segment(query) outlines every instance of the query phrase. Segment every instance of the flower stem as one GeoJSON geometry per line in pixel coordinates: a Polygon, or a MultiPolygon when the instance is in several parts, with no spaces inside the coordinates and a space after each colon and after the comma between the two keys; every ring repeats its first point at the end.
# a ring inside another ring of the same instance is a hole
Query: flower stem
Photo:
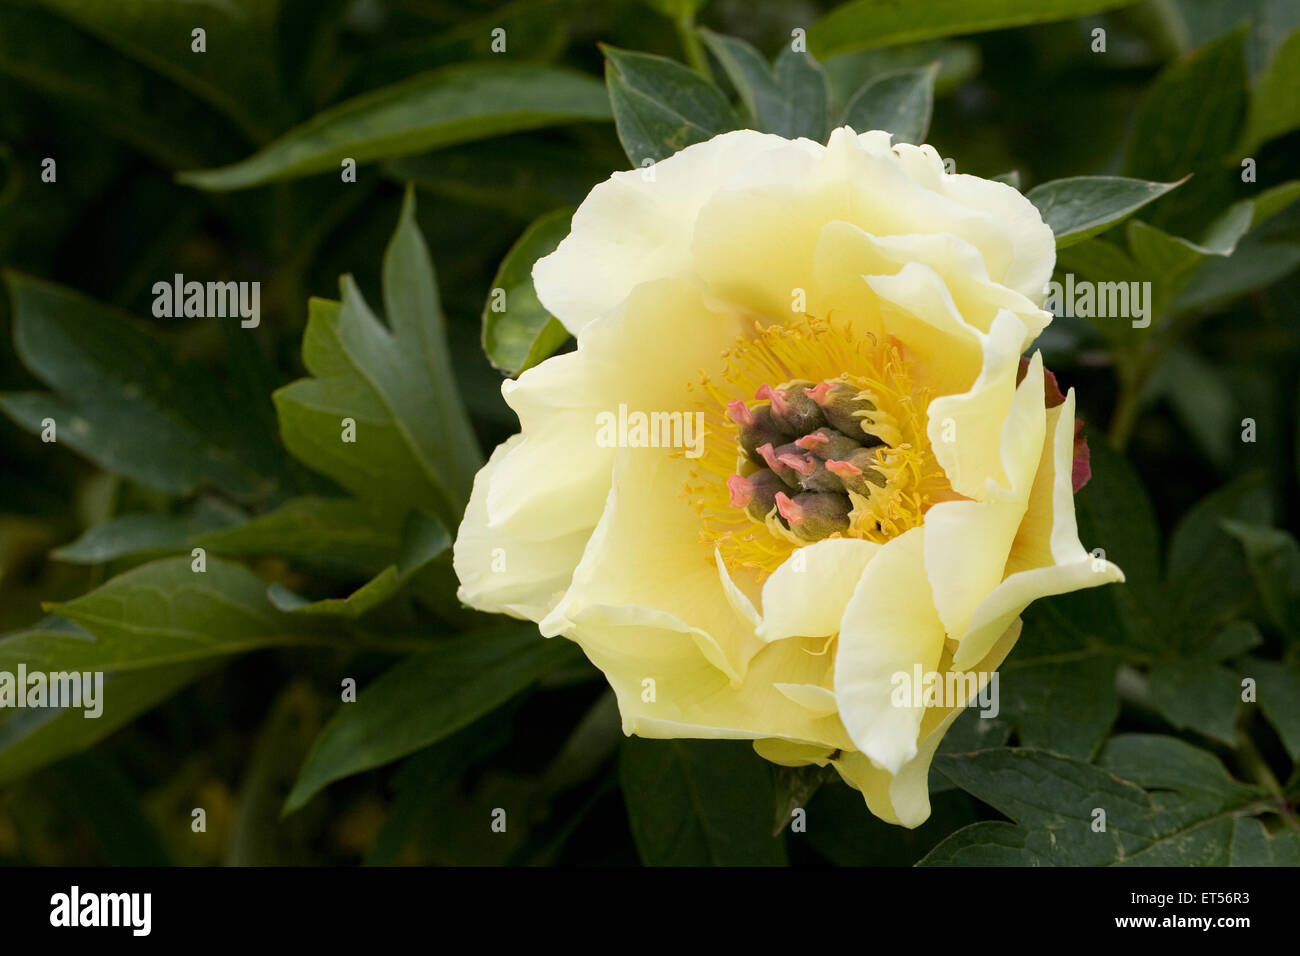
{"type": "Polygon", "coordinates": [[[688,64],[696,71],[711,81],[712,77],[703,45],[698,34],[695,29],[694,14],[688,11],[674,21],[688,64]]]}

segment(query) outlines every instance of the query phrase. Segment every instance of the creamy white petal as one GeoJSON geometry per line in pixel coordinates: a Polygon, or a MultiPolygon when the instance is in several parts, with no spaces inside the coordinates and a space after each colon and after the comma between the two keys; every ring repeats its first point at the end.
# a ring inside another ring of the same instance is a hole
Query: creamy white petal
{"type": "Polygon", "coordinates": [[[879,549],[879,545],[858,539],[832,538],[801,547],[769,576],[762,589],[762,619],[757,629],[758,637],[766,642],[794,636],[824,637],[838,632],[844,611],[868,562],[879,549]]]}
{"type": "Polygon", "coordinates": [[[518,415],[524,439],[511,448],[494,473],[488,490],[487,509],[490,525],[522,539],[545,539],[595,525],[603,510],[615,448],[602,445],[601,416],[618,417],[622,405],[628,413],[694,413],[697,404],[687,388],[699,381],[700,369],[718,370],[721,352],[741,333],[737,316],[707,309],[695,284],[684,280],[664,280],[641,285],[616,312],[586,327],[579,336],[577,351],[551,358],[503,385],[503,396],[518,415]]]}
{"type": "MultiPolygon", "coordinates": [[[[1021,385],[1015,391],[1000,430],[1001,465],[1009,480],[1006,486],[987,478],[983,500],[942,502],[931,507],[924,520],[925,562],[936,608],[949,636],[957,638],[965,634],[977,606],[998,585],[1020,523],[1026,512],[1045,438],[1044,379],[1040,354],[1034,353],[1021,385]]],[[[969,434],[959,436],[959,442],[972,440],[969,434]]]]}
{"type": "Polygon", "coordinates": [[[945,641],[944,629],[931,599],[924,558],[925,539],[922,528],[915,528],[886,543],[868,564],[844,615],[836,653],[834,687],[842,721],[857,750],[894,773],[917,754],[918,731],[926,711],[923,702],[911,701],[912,706],[894,706],[895,674],[911,675],[918,663],[923,673],[935,670],[940,662],[945,641]]]}
{"type": "Polygon", "coordinates": [[[503,458],[523,439],[517,434],[498,447],[475,478],[472,493],[453,548],[453,567],[461,583],[457,597],[464,603],[483,611],[507,613],[516,617],[538,620],[548,613],[566,589],[590,536],[585,530],[544,540],[522,541],[488,528],[486,508],[486,490],[493,474],[503,458]]]}
{"type": "MultiPolygon", "coordinates": [[[[878,765],[862,753],[845,752],[832,762],[844,779],[862,792],[869,809],[880,819],[913,829],[928,819],[930,812],[928,780],[931,763],[944,735],[965,707],[961,706],[930,708],[925,714],[915,755],[893,773],[878,765]]],[[[983,687],[1017,641],[1021,630],[1021,622],[1017,619],[1004,631],[986,656],[973,668],[979,675],[979,688],[983,687]]]]}
{"type": "Polygon", "coordinates": [[[927,411],[927,432],[933,452],[954,490],[971,499],[980,500],[986,497],[989,480],[1007,488],[1008,478],[1003,461],[1002,442],[1003,428],[1014,397],[1024,326],[1011,312],[1000,312],[987,336],[981,335],[983,364],[978,377],[965,392],[940,396],[932,400],[927,411]]]}
{"type": "Polygon", "coordinates": [[[1090,557],[1078,539],[1073,497],[1072,476],[1075,395],[1071,389],[1063,404],[1047,411],[1050,440],[1045,443],[1027,509],[1008,558],[1006,577],[980,603],[955,653],[955,666],[962,667],[983,656],[1005,627],[1037,598],[1125,580],[1119,568],[1107,561],[1090,557]]]}
{"type": "Polygon", "coordinates": [[[782,137],[740,129],[691,146],[647,168],[615,173],[609,180],[596,186],[574,214],[570,232],[553,253],[539,260],[532,269],[535,287],[542,304],[575,335],[589,323],[615,309],[639,283],[669,277],[688,277],[694,272],[689,247],[699,209],[715,191],[756,155],[789,145],[782,137]]]}
{"type": "Polygon", "coordinates": [[[852,746],[837,716],[818,716],[776,689],[777,682],[817,684],[826,678],[827,659],[815,654],[822,642],[809,639],[794,639],[764,646],[751,662],[742,684],[735,686],[722,671],[708,662],[688,634],[623,621],[604,607],[591,607],[579,612],[564,634],[579,643],[591,661],[605,674],[618,699],[624,733],[657,738],[693,737],[741,739],[776,738],[814,743],[829,750],[852,746]]]}
{"type": "Polygon", "coordinates": [[[691,474],[688,461],[665,448],[619,449],[608,504],[567,592],[541,626],[544,633],[561,633],[589,607],[602,607],[628,625],[638,623],[691,634],[707,658],[737,684],[742,680],[750,660],[761,648],[752,620],[736,610],[720,578],[714,547],[701,540],[698,513],[681,491],[691,474]]]}

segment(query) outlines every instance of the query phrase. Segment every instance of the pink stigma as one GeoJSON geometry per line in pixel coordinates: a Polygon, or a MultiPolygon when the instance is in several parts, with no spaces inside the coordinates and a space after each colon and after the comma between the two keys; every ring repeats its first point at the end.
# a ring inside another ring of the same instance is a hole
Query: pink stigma
{"type": "Polygon", "coordinates": [[[754,489],[752,483],[738,474],[733,474],[727,480],[727,486],[730,493],[730,503],[733,508],[745,508],[752,501],[754,489]]]}
{"type": "Polygon", "coordinates": [[[829,442],[829,437],[825,435],[816,433],[810,433],[797,439],[794,444],[806,451],[816,451],[818,447],[829,442]]]}
{"type": "Polygon", "coordinates": [[[830,383],[824,381],[811,388],[804,388],[804,393],[816,403],[821,406],[825,403],[828,394],[832,387],[830,383]]]}
{"type": "Polygon", "coordinates": [[[772,443],[768,442],[763,445],[758,447],[756,450],[764,460],[767,466],[774,471],[779,471],[780,462],[775,454],[772,443]]]}
{"type": "Polygon", "coordinates": [[[732,421],[738,425],[743,426],[752,426],[755,420],[751,411],[742,400],[739,399],[728,402],[727,407],[728,414],[732,421]]]}
{"type": "Polygon", "coordinates": [[[758,399],[765,399],[769,400],[774,411],[778,413],[784,413],[788,407],[788,403],[786,397],[780,390],[776,389],[769,385],[763,384],[756,392],[755,397],[758,399]]]}
{"type": "Polygon", "coordinates": [[[827,470],[838,477],[845,479],[857,476],[862,474],[862,470],[848,462],[835,460],[831,459],[826,462],[826,466],[827,470]]]}
{"type": "Polygon", "coordinates": [[[788,466],[796,472],[804,476],[811,475],[815,470],[815,464],[808,458],[804,456],[791,453],[779,455],[778,460],[788,466]]]}
{"type": "Polygon", "coordinates": [[[805,518],[803,509],[783,492],[778,492],[775,497],[776,505],[781,516],[792,525],[802,524],[805,518]]]}

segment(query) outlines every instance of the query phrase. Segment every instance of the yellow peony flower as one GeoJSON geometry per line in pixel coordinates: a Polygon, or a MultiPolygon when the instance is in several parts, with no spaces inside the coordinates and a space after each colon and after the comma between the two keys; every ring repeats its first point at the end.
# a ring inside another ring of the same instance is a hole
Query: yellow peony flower
{"type": "Polygon", "coordinates": [[[478,474],[453,555],[465,604],[538,622],[543,635],[569,637],[603,671],[617,695],[625,733],[651,737],[746,738],[765,758],[784,765],[833,764],[879,818],[913,828],[929,816],[928,765],[947,727],[1016,643],[1022,610],[1036,598],[1123,579],[1118,567],[1086,554],[1078,539],[1072,496],[1074,393],[1050,408],[1041,357],[1020,358],[1052,316],[1040,308],[1054,262],[1054,237],[1030,202],[1009,185],[947,172],[932,146],[891,145],[887,132],[855,133],[846,126],[823,145],[744,130],[720,135],[643,170],[618,173],[592,191],[573,217],[571,234],[533,270],[539,300],[577,337],[577,351],[551,358],[502,386],[522,425],[478,474]],[[896,695],[901,674],[961,675],[959,699],[896,695]]]}

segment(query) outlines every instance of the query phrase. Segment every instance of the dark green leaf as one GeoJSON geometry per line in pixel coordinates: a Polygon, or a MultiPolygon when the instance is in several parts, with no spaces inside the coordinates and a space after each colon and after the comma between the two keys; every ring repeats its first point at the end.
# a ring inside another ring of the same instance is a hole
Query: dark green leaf
{"type": "Polygon", "coordinates": [[[172,169],[193,165],[212,155],[221,156],[229,151],[228,139],[233,135],[237,149],[244,148],[242,137],[175,84],[118,55],[100,41],[43,10],[5,6],[0,9],[0,72],[47,96],[74,115],[172,169]]]}
{"type": "Polygon", "coordinates": [[[924,142],[928,131],[933,105],[933,89],[938,67],[932,65],[923,69],[902,71],[881,76],[870,81],[857,92],[846,107],[843,122],[859,132],[874,130],[886,130],[893,134],[892,142],[919,144],[924,142]]]}
{"type": "Polygon", "coordinates": [[[502,262],[492,283],[491,292],[482,313],[484,351],[494,366],[509,375],[516,375],[553,354],[568,338],[569,333],[539,302],[532,279],[532,269],[537,260],[553,252],[569,231],[573,208],[564,208],[551,212],[532,223],[510,250],[502,262]],[[496,309],[498,302],[502,302],[503,309],[496,309]]]}
{"type": "Polygon", "coordinates": [[[674,61],[662,57],[601,46],[606,58],[606,82],[619,137],[629,158],[636,167],[664,159],[687,146],[710,139],[715,135],[735,128],[736,122],[733,111],[719,90],[697,73],[674,61]]]}
{"type": "Polygon", "coordinates": [[[980,49],[976,44],[965,41],[936,41],[903,47],[860,50],[831,57],[821,62],[832,88],[832,101],[837,115],[857,91],[874,78],[890,73],[922,69],[934,63],[940,65],[934,84],[934,96],[939,97],[950,94],[978,73],[981,63],[980,49]]]}
{"type": "Polygon", "coordinates": [[[91,528],[74,541],[51,552],[51,558],[72,563],[98,564],[119,558],[190,551],[191,540],[205,532],[228,527],[241,521],[241,513],[204,498],[193,508],[181,514],[143,514],[122,516],[91,528]]]}
{"type": "Polygon", "coordinates": [[[302,497],[289,500],[275,510],[236,527],[208,532],[197,537],[193,544],[204,547],[213,554],[237,557],[272,555],[343,570],[373,570],[391,562],[398,551],[404,515],[401,511],[368,499],[302,497]]]}
{"type": "Polygon", "coordinates": [[[1269,523],[1271,507],[1267,485],[1261,472],[1241,477],[1203,499],[1180,520],[1171,539],[1167,567],[1166,595],[1170,616],[1167,623],[1169,645],[1173,648],[1190,648],[1256,603],[1255,591],[1248,566],[1239,549],[1221,526],[1224,518],[1259,524],[1269,523]]]}
{"type": "Polygon", "coordinates": [[[1041,184],[1026,194],[1055,234],[1058,249],[1073,245],[1101,232],[1126,218],[1137,210],[1182,184],[1186,180],[1164,183],[1107,176],[1066,178],[1041,184]]]}
{"type": "Polygon", "coordinates": [[[1079,17],[1092,13],[1128,5],[1136,0],[989,0],[977,4],[964,0],[932,0],[926,3],[899,3],[876,0],[852,0],[834,8],[814,24],[808,32],[810,50],[821,59],[848,50],[891,45],[1079,17]]]}
{"type": "Polygon", "coordinates": [[[1253,156],[1260,145],[1300,126],[1300,30],[1292,32],[1275,52],[1264,72],[1256,79],[1250,91],[1250,103],[1241,142],[1234,151],[1241,156],[1253,156]]]}
{"type": "Polygon", "coordinates": [[[46,627],[14,634],[0,640],[0,661],[36,667],[36,661],[56,669],[116,671],[160,666],[274,646],[313,643],[317,641],[275,610],[267,600],[263,581],[241,565],[208,557],[205,572],[194,572],[190,556],[157,560],[113,578],[95,590],[70,601],[49,605],[58,615],[85,630],[46,627]]]}
{"type": "MultiPolygon", "coordinates": [[[[40,709],[16,710],[0,720],[0,785],[20,778],[53,761],[88,748],[177,692],[213,666],[212,661],[191,661],[185,663],[105,675],[102,692],[104,712],[97,719],[87,719],[82,709],[40,709]]],[[[57,667],[62,671],[76,666],[60,657],[57,667]]]]}
{"type": "Polygon", "coordinates": [[[350,276],[342,278],[342,304],[313,298],[303,346],[303,361],[313,378],[298,380],[274,393],[284,443],[297,457],[360,496],[373,498],[394,507],[429,511],[449,526],[457,525],[481,456],[465,414],[447,354],[432,265],[414,223],[414,196],[409,190],[400,221],[384,260],[384,296],[391,332],[370,310],[350,276]],[[344,418],[355,422],[355,441],[344,441],[344,418]]]}
{"type": "Polygon", "coordinates": [[[1236,539],[1244,550],[1252,578],[1272,623],[1292,640],[1300,640],[1300,546],[1293,535],[1286,531],[1228,519],[1222,522],[1223,530],[1236,539]]]}
{"type": "Polygon", "coordinates": [[[649,865],[784,865],[785,849],[781,838],[771,836],[771,819],[774,800],[770,769],[747,742],[685,739],[649,740],[632,737],[625,742],[621,762],[621,781],[631,827],[642,860],[649,865]]]}
{"type": "Polygon", "coordinates": [[[1148,91],[1140,107],[1125,166],[1125,175],[1161,182],[1176,181],[1188,173],[1215,168],[1235,143],[1246,99],[1243,30],[1237,30],[1169,65],[1148,91]]]}
{"type": "Polygon", "coordinates": [[[205,5],[200,13],[185,3],[133,2],[107,5],[93,0],[39,0],[42,5],[168,78],[180,87],[204,99],[234,119],[252,137],[263,140],[287,115],[288,107],[276,69],[277,58],[274,51],[276,4],[253,0],[230,0],[218,5],[205,5]],[[198,27],[205,31],[205,52],[194,51],[192,33],[198,27]]]}
{"type": "Polygon", "coordinates": [[[1233,743],[1236,711],[1241,699],[1241,686],[1236,674],[1224,667],[1195,660],[1182,660],[1155,664],[1149,674],[1150,703],[1177,729],[1190,729],[1229,745],[1233,743]]]}
{"type": "Polygon", "coordinates": [[[343,160],[351,159],[360,164],[380,159],[413,155],[437,148],[508,133],[564,123],[609,120],[609,108],[600,85],[591,78],[567,70],[539,65],[486,63],[447,67],[362,95],[324,111],[241,162],[221,168],[180,174],[180,181],[208,190],[231,190],[328,171],[338,174],[343,160]]]}
{"type": "Polygon", "coordinates": [[[447,550],[451,543],[450,534],[436,520],[412,511],[405,522],[398,561],[385,567],[381,572],[347,597],[311,601],[292,592],[276,582],[267,590],[268,598],[277,609],[290,614],[354,619],[390,600],[414,575],[447,550]]]}
{"type": "Polygon", "coordinates": [[[1164,865],[1217,862],[1226,866],[1230,852],[1222,830],[1226,822],[1230,834],[1233,813],[1263,811],[1262,790],[1232,780],[1214,756],[1173,738],[1148,735],[1125,735],[1109,741],[1097,766],[1049,752],[1026,749],[1002,749],[936,757],[935,766],[957,784],[1011,818],[1015,824],[981,823],[956,832],[924,859],[922,865],[1164,865]]]}
{"type": "Polygon", "coordinates": [[[792,46],[786,45],[778,56],[773,69],[773,78],[781,96],[782,107],[775,118],[765,121],[763,130],[790,138],[804,137],[819,143],[825,142],[830,131],[829,85],[823,69],[808,53],[794,50],[792,46]]]}
{"type": "Polygon", "coordinates": [[[130,318],[60,286],[10,273],[6,277],[14,307],[14,346],[28,368],[55,391],[51,393],[11,393],[0,398],[0,408],[26,429],[40,434],[46,417],[55,420],[57,439],[104,467],[165,493],[183,496],[209,484],[241,498],[261,497],[273,491],[277,476],[262,474],[266,450],[257,446],[258,435],[230,418],[223,390],[206,370],[192,363],[180,363],[155,336],[135,326],[130,318]]]}
{"type": "Polygon", "coordinates": [[[1243,674],[1256,680],[1256,698],[1260,708],[1278,733],[1292,760],[1300,760],[1300,665],[1295,662],[1283,663],[1250,659],[1243,667],[1243,674]]]}
{"type": "Polygon", "coordinates": [[[333,781],[388,763],[447,737],[517,695],[574,651],[574,645],[562,639],[546,640],[539,636],[535,626],[512,623],[446,640],[395,665],[371,685],[360,689],[355,703],[345,703],[326,726],[311,751],[283,808],[286,814],[302,807],[313,795],[333,781]]]}

